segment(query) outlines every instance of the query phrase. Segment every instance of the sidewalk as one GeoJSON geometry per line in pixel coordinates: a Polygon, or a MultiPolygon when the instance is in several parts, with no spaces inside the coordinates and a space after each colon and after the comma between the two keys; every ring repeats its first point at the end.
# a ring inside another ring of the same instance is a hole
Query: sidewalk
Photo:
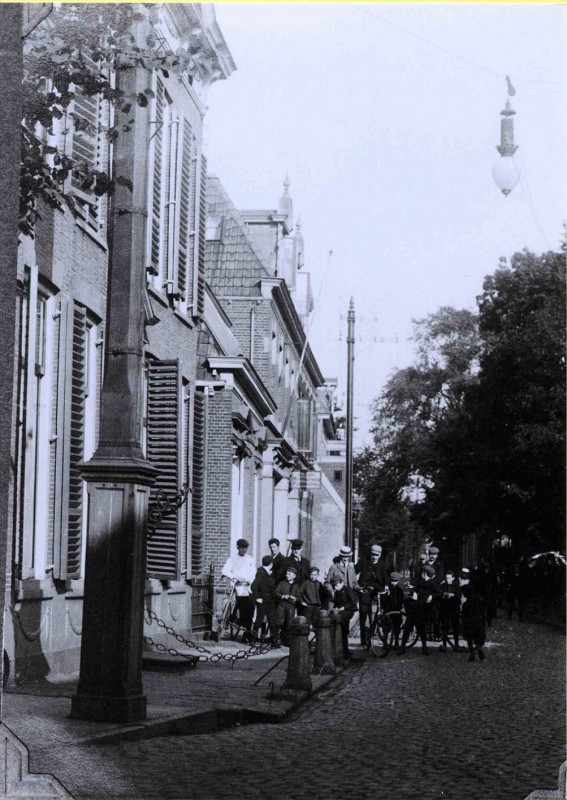
{"type": "MultiPolygon", "coordinates": [[[[312,692],[283,690],[286,677],[289,649],[283,647],[257,656],[234,661],[200,662],[194,667],[187,668],[182,659],[169,657],[161,658],[164,666],[158,671],[144,669],[143,684],[148,703],[146,721],[128,724],[84,721],[70,718],[71,697],[76,691],[78,675],[68,675],[19,686],[7,691],[4,696],[3,721],[26,746],[32,756],[55,747],[59,748],[92,742],[112,742],[150,738],[158,736],[207,733],[231,726],[257,722],[279,722],[305,700],[325,687],[335,676],[311,674],[312,692]]],[[[217,654],[233,654],[247,650],[246,645],[224,640],[218,643],[202,642],[208,651],[217,654]]]]}

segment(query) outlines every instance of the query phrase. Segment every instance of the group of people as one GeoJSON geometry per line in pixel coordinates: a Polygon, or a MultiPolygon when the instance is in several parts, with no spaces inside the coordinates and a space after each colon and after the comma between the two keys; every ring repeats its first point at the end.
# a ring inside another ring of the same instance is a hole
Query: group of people
{"type": "Polygon", "coordinates": [[[345,657],[349,657],[348,636],[350,621],[358,607],[357,583],[351,548],[344,547],[322,581],[319,568],[311,564],[302,554],[304,543],[299,538],[290,542],[291,554],[285,557],[280,550],[280,541],[275,537],[269,540],[270,554],[263,557],[259,569],[255,568],[253,560],[247,553],[249,543],[244,538],[236,542],[237,553],[226,561],[221,573],[234,584],[239,625],[243,630],[242,641],[250,643],[261,639],[263,628],[267,624],[272,648],[288,644],[290,628],[294,618],[299,615],[305,617],[310,625],[314,627],[319,611],[323,609],[337,608],[340,613],[343,646],[345,657]]]}
{"type": "Polygon", "coordinates": [[[367,554],[354,563],[352,548],[343,546],[322,579],[319,567],[309,563],[302,553],[304,542],[297,538],[290,542],[291,553],[286,557],[280,550],[280,542],[276,537],[269,540],[270,555],[265,555],[257,569],[248,551],[249,544],[244,538],[237,541],[237,555],[229,557],[221,573],[233,582],[236,596],[236,607],[243,632],[242,641],[251,643],[261,638],[261,633],[267,624],[273,648],[288,643],[291,624],[296,615],[302,615],[314,627],[319,610],[339,609],[345,659],[350,656],[348,640],[350,623],[357,609],[359,614],[361,645],[368,649],[370,629],[378,597],[382,608],[392,621],[395,647],[400,654],[404,653],[410,635],[416,628],[424,656],[429,654],[427,643],[428,628],[432,625],[435,637],[441,640],[440,651],[447,651],[451,634],[453,647],[458,650],[461,627],[468,646],[469,660],[484,659],[485,627],[496,613],[488,574],[475,573],[473,580],[469,569],[463,567],[458,574],[442,565],[439,548],[426,536],[413,575],[389,570],[382,557],[382,545],[372,543],[367,554]],[[406,621],[402,631],[402,611],[406,621]]]}

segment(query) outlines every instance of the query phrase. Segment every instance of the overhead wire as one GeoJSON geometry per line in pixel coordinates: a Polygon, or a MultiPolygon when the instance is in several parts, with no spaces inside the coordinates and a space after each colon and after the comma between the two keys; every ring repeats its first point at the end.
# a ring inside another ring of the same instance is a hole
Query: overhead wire
{"type": "MultiPolygon", "coordinates": [[[[373,12],[362,6],[352,5],[353,9],[376,19],[384,24],[389,25],[414,38],[456,59],[468,64],[501,80],[506,80],[510,87],[509,77],[498,72],[476,61],[462,55],[416,33],[373,12]]],[[[522,170],[520,170],[520,180],[525,189],[526,202],[535,224],[547,247],[550,248],[549,240],[543,228],[536,210],[528,180],[525,161],[520,152],[520,159],[522,163],[522,170]]],[[[515,75],[514,80],[515,84],[529,83],[542,84],[565,87],[564,82],[523,78],[519,78],[515,75]]]]}

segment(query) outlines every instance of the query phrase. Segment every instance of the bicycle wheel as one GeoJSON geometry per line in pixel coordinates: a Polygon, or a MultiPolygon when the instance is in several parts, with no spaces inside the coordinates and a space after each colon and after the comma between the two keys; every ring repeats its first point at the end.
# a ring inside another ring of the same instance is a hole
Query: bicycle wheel
{"type": "MultiPolygon", "coordinates": [[[[418,635],[417,630],[415,626],[413,626],[413,630],[410,632],[405,645],[405,648],[408,649],[414,646],[418,639],[418,635]]],[[[406,619],[404,619],[401,629],[400,634],[400,641],[404,641],[403,640],[405,633],[406,619]]]]}
{"type": "Polygon", "coordinates": [[[379,656],[386,655],[393,643],[394,634],[391,619],[386,615],[379,614],[375,619],[372,626],[370,634],[370,646],[374,655],[379,656]]]}

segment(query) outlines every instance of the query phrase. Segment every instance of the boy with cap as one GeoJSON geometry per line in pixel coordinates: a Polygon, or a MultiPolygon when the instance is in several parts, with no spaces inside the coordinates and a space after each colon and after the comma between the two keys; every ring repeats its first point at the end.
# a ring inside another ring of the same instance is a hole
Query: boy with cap
{"type": "Polygon", "coordinates": [[[291,548],[291,554],[284,561],[285,568],[291,566],[295,568],[297,579],[297,583],[301,585],[305,581],[309,578],[309,569],[310,565],[308,559],[302,556],[303,541],[299,539],[295,539],[290,542],[291,548]]]}
{"type": "Polygon", "coordinates": [[[357,574],[360,594],[359,601],[359,621],[361,645],[366,649],[370,647],[369,632],[372,619],[372,599],[384,591],[388,584],[388,575],[385,563],[382,558],[382,547],[378,544],[373,544],[370,549],[370,554],[368,558],[359,559],[355,567],[355,573],[357,574]]]}
{"type": "Polygon", "coordinates": [[[252,557],[247,554],[249,543],[244,538],[236,541],[237,555],[229,556],[222,570],[222,576],[227,577],[235,587],[236,601],[236,607],[240,620],[240,625],[244,630],[242,641],[249,642],[253,640],[252,625],[254,610],[254,601],[251,595],[251,584],[254,580],[256,571],[252,557]]]}
{"type": "Polygon", "coordinates": [[[317,616],[322,606],[322,602],[324,597],[323,586],[319,578],[319,569],[315,566],[310,566],[309,579],[301,584],[300,589],[301,613],[314,628],[316,623],[317,616]]]}
{"type": "Polygon", "coordinates": [[[262,565],[258,569],[254,580],[251,586],[252,595],[256,604],[256,615],[254,625],[254,633],[257,640],[266,618],[269,627],[271,644],[274,648],[279,646],[279,633],[276,610],[276,603],[275,592],[276,584],[272,574],[273,560],[271,556],[263,556],[262,565]]]}
{"type": "Polygon", "coordinates": [[[332,583],[334,595],[333,600],[335,608],[339,610],[340,614],[340,620],[344,658],[349,659],[351,655],[349,649],[348,637],[351,620],[357,608],[357,594],[355,590],[345,584],[341,575],[337,575],[332,578],[332,583]]]}
{"type": "Polygon", "coordinates": [[[391,622],[394,642],[394,647],[398,650],[399,644],[399,637],[402,619],[402,611],[404,600],[404,593],[401,584],[401,577],[399,573],[394,571],[390,575],[390,580],[388,586],[389,591],[382,596],[382,609],[389,617],[391,622]]]}
{"type": "Polygon", "coordinates": [[[297,569],[293,566],[289,564],[286,568],[285,578],[276,585],[275,596],[277,603],[277,620],[283,644],[287,646],[289,642],[289,629],[294,618],[295,618],[297,605],[300,600],[300,590],[296,580],[297,576],[297,569]]]}

